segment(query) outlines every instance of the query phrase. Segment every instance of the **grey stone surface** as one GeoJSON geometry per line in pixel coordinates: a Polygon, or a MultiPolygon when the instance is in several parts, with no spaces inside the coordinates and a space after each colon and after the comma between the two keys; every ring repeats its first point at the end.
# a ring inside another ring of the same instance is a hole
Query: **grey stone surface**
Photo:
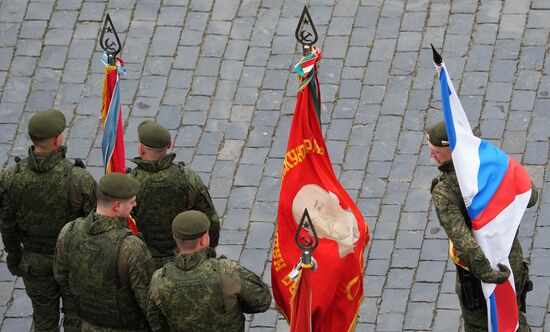
{"type": "MultiPolygon", "coordinates": [[[[550,108],[550,64],[548,46],[550,5],[544,0],[485,1],[391,0],[335,1],[317,0],[308,5],[319,34],[319,44],[324,54],[318,68],[322,94],[322,127],[334,172],[365,215],[372,239],[365,253],[365,300],[359,311],[357,331],[461,331],[460,312],[454,289],[454,267],[447,258],[447,238],[437,219],[429,194],[431,179],[437,175],[436,165],[429,160],[423,127],[441,119],[440,93],[431,57],[430,42],[440,49],[473,129],[526,165],[540,191],[541,203],[528,212],[519,229],[525,256],[530,258],[535,291],[529,294],[527,316],[534,331],[547,330],[550,276],[547,238],[550,214],[547,175],[550,108]]],[[[25,132],[29,116],[42,108],[57,107],[67,115],[70,125],[65,134],[69,158],[82,157],[95,177],[102,175],[99,120],[104,69],[99,60],[100,50],[97,42],[105,13],[110,13],[124,46],[120,55],[126,63],[127,75],[121,77],[127,158],[135,156],[136,126],[145,119],[154,119],[170,129],[178,159],[192,166],[208,185],[222,222],[221,244],[216,251],[240,262],[270,282],[270,261],[282,169],[298,86],[292,68],[299,58],[294,32],[302,4],[287,0],[198,0],[26,1],[0,1],[0,161],[5,166],[13,163],[12,155],[24,156],[30,141],[25,132]]],[[[30,304],[22,282],[9,274],[2,254],[0,265],[0,297],[1,331],[30,331],[32,323],[30,304]]],[[[265,313],[247,317],[246,331],[288,331],[288,325],[274,308],[265,313]]]]}

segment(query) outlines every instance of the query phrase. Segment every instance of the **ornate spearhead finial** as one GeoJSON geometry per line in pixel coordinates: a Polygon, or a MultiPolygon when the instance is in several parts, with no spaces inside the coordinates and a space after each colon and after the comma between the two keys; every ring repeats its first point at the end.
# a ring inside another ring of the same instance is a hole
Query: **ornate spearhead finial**
{"type": "Polygon", "coordinates": [[[108,54],[109,60],[109,65],[115,65],[116,61],[116,56],[121,50],[121,43],[117,33],[112,22],[109,14],[107,14],[103,25],[100,37],[100,44],[103,50],[108,54]]]}
{"type": "Polygon", "coordinates": [[[304,54],[308,53],[311,49],[312,45],[316,43],[318,39],[318,35],[313,22],[309,13],[305,5],[295,32],[295,36],[298,41],[302,44],[304,54]]]}
{"type": "Polygon", "coordinates": [[[433,61],[437,66],[441,65],[443,61],[441,56],[436,50],[432,43],[431,45],[433,56],[433,61]]]}
{"type": "Polygon", "coordinates": [[[311,254],[319,244],[319,239],[316,232],[313,224],[306,207],[302,216],[300,223],[296,232],[295,239],[297,245],[301,250],[303,254],[302,259],[303,264],[311,264],[311,254]],[[302,230],[306,230],[306,232],[302,232],[302,230]]]}

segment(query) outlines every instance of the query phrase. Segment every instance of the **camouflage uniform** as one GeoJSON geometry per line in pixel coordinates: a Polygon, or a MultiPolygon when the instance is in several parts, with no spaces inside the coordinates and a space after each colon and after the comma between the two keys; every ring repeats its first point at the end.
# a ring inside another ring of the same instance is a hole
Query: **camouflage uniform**
{"type": "MultiPolygon", "coordinates": [[[[91,175],[81,167],[77,167],[65,159],[66,147],[61,147],[51,153],[39,154],[31,146],[28,157],[3,172],[0,182],[0,228],[7,255],[8,268],[12,274],[23,277],[27,293],[31,299],[33,307],[33,319],[36,331],[57,331],[59,322],[59,287],[53,277],[53,255],[58,234],[62,227],[71,220],[86,215],[95,208],[95,181],[91,175]]],[[[78,319],[71,315],[71,304],[64,297],[63,302],[65,332],[73,327],[78,329],[78,319]]]]}
{"type": "Polygon", "coordinates": [[[236,262],[226,259],[217,259],[212,248],[205,248],[190,254],[177,254],[174,260],[155,272],[152,279],[148,296],[148,309],[147,314],[152,330],[160,332],[171,331],[221,331],[225,332],[238,331],[244,331],[244,313],[253,313],[266,311],[271,303],[271,295],[268,287],[257,275],[242,267],[236,262]]]}
{"type": "MultiPolygon", "coordinates": [[[[487,279],[494,271],[473,236],[471,230],[471,221],[469,217],[461,194],[452,160],[446,162],[439,166],[440,173],[439,178],[435,179],[432,186],[432,197],[439,220],[447,235],[452,242],[458,257],[469,269],[474,278],[480,280],[487,279]]],[[[459,297],[463,315],[465,332],[488,331],[486,306],[484,302],[475,310],[469,310],[465,305],[465,300],[461,291],[461,284],[457,272],[456,291],[459,297]]],[[[516,234],[509,257],[510,264],[515,278],[515,288],[518,295],[518,306],[520,303],[520,296],[524,290],[528,277],[528,270],[523,262],[523,253],[516,234]]],[[[537,188],[533,185],[532,192],[528,207],[534,206],[538,198],[537,188]]],[[[520,310],[520,331],[530,331],[525,318],[520,310]]]]}
{"type": "Polygon", "coordinates": [[[138,157],[132,160],[138,166],[128,173],[143,184],[137,196],[137,206],[132,210],[139,230],[142,234],[153,256],[157,268],[161,267],[166,263],[170,261],[175,249],[175,243],[172,237],[171,226],[172,221],[178,213],[189,210],[199,210],[206,214],[212,224],[209,231],[210,241],[210,247],[216,247],[219,239],[220,222],[217,213],[207,189],[200,178],[193,170],[181,163],[177,164],[173,163],[176,154],[168,154],[157,161],[146,161],[138,157]]]}
{"type": "Polygon", "coordinates": [[[102,216],[93,212],[86,218],[80,218],[66,225],[59,235],[55,256],[54,269],[55,277],[67,297],[72,297],[77,305],[77,311],[82,321],[82,331],[148,331],[145,314],[147,290],[154,268],[150,253],[143,241],[128,230],[126,218],[102,216]]]}

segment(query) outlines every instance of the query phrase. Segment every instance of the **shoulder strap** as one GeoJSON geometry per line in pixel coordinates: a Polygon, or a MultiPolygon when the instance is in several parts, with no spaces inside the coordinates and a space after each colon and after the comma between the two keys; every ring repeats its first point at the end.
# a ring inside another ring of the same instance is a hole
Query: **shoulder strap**
{"type": "Polygon", "coordinates": [[[121,255],[121,249],[123,242],[128,236],[132,235],[132,233],[128,231],[128,232],[121,233],[118,237],[116,241],[117,245],[117,257],[116,261],[117,273],[117,285],[122,288],[129,285],[129,277],[127,273],[128,269],[128,263],[125,255],[121,255]]]}

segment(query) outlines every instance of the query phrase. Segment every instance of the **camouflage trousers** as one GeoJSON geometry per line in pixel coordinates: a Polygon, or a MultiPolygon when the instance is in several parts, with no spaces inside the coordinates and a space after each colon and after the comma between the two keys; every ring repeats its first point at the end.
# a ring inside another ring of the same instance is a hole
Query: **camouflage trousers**
{"type": "Polygon", "coordinates": [[[83,320],[82,321],[82,327],[81,331],[84,332],[149,332],[150,330],[149,328],[135,329],[113,328],[95,325],[87,321],[83,320]]]}
{"type": "MultiPolygon", "coordinates": [[[[36,332],[42,332],[59,331],[60,308],[60,288],[53,276],[53,256],[34,253],[24,252],[19,268],[23,275],[22,275],[27,294],[31,300],[33,309],[33,316],[34,328],[36,332]]],[[[66,315],[63,323],[65,332],[79,331],[79,319],[70,315],[66,315]]]]}
{"type": "MultiPolygon", "coordinates": [[[[471,310],[465,307],[462,297],[460,289],[461,285],[457,273],[456,280],[456,292],[459,298],[464,324],[464,332],[488,332],[488,324],[487,309],[485,303],[478,309],[474,310],[471,310]]],[[[518,332],[527,332],[531,331],[525,316],[523,312],[519,311],[519,325],[518,332]]],[[[522,290],[516,285],[517,294],[521,294],[522,290]]],[[[517,300],[518,304],[519,309],[519,296],[517,300]]]]}

